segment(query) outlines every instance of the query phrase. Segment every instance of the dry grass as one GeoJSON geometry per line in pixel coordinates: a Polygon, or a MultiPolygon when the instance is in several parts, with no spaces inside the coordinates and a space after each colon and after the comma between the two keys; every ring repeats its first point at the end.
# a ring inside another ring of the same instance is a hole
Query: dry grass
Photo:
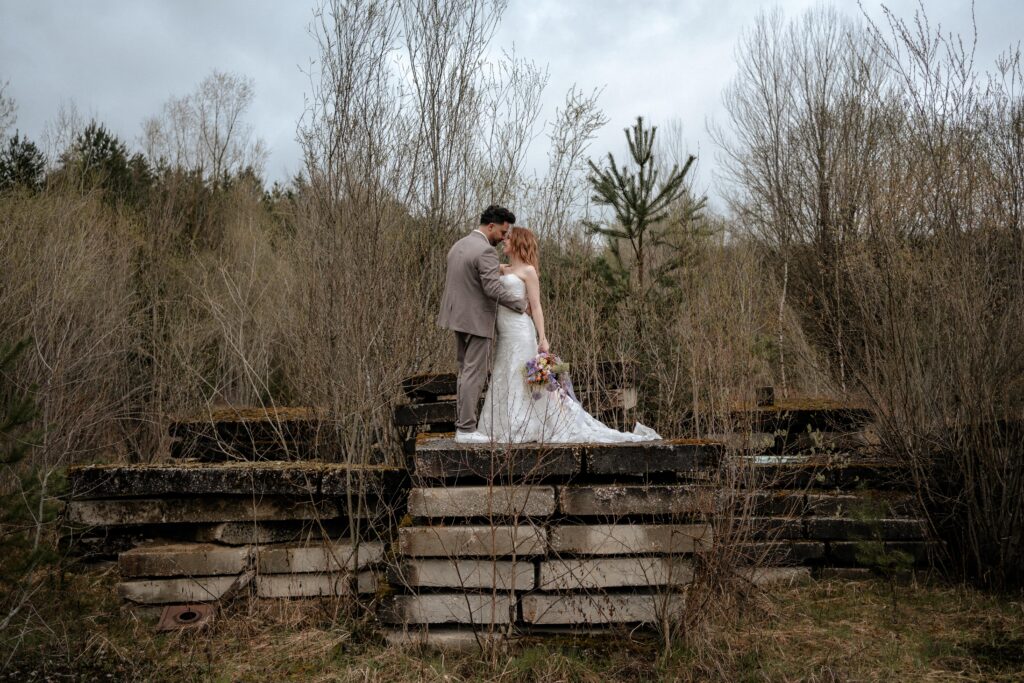
{"type": "Polygon", "coordinates": [[[665,652],[654,635],[637,632],[609,640],[591,637],[527,638],[488,658],[476,652],[416,651],[386,646],[370,624],[345,614],[340,605],[327,601],[253,601],[238,598],[206,628],[161,634],[119,610],[112,586],[117,572],[99,569],[67,577],[64,585],[52,585],[44,608],[47,627],[28,634],[18,657],[2,674],[10,680],[105,680],[196,681],[643,681],[650,680],[711,681],[1015,681],[1024,676],[1024,595],[996,594],[959,586],[924,582],[893,586],[887,581],[830,580],[745,596],[735,606],[665,652]]]}

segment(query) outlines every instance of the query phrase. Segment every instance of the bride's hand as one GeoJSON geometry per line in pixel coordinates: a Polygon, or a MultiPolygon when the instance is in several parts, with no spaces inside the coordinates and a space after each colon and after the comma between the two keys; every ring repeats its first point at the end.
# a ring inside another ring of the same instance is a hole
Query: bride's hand
{"type": "Polygon", "coordinates": [[[501,275],[503,275],[507,274],[509,267],[507,264],[499,264],[499,270],[501,275]]]}
{"type": "Polygon", "coordinates": [[[550,349],[550,345],[547,339],[542,339],[538,345],[538,353],[548,353],[550,349]]]}

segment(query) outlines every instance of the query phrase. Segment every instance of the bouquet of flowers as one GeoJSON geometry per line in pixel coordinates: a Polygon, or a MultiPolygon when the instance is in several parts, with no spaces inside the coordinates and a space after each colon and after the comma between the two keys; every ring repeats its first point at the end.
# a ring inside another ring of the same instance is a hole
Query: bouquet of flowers
{"type": "Polygon", "coordinates": [[[553,354],[544,352],[527,361],[523,369],[525,380],[534,400],[539,400],[542,391],[557,392],[564,397],[575,398],[568,372],[569,365],[553,354]]]}

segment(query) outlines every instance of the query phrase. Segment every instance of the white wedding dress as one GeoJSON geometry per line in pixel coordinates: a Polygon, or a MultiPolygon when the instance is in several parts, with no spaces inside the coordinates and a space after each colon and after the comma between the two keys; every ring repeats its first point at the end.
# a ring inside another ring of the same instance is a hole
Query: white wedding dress
{"type": "MultiPolygon", "coordinates": [[[[660,436],[653,430],[638,423],[634,432],[620,432],[605,425],[587,413],[579,402],[558,392],[541,391],[539,398],[535,399],[526,384],[523,370],[527,362],[537,355],[537,333],[531,317],[499,305],[497,317],[497,341],[495,346],[490,381],[478,425],[478,431],[497,442],[508,443],[542,442],[549,443],[606,443],[660,440],[660,436]]],[[[516,274],[501,275],[502,286],[525,298],[525,284],[516,274]]]]}

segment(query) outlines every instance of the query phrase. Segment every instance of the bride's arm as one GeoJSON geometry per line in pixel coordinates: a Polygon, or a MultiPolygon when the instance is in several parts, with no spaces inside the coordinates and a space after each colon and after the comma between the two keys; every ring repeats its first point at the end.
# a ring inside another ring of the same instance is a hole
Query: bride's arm
{"type": "Polygon", "coordinates": [[[538,348],[538,352],[548,352],[550,347],[545,332],[543,312],[540,301],[540,293],[539,278],[536,271],[531,265],[523,269],[523,278],[526,285],[527,295],[527,299],[529,306],[529,312],[534,322],[539,337],[538,348]]]}

